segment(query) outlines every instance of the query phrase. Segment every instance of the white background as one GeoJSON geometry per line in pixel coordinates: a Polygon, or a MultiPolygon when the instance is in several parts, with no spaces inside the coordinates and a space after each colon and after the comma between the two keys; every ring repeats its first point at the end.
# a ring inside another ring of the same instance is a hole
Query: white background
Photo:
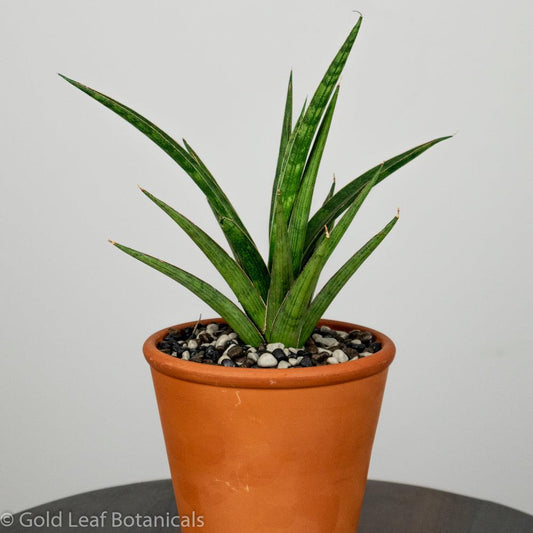
{"type": "Polygon", "coordinates": [[[332,305],[326,316],[379,328],[397,341],[398,355],[391,369],[371,466],[371,478],[423,485],[495,501],[533,513],[531,308],[532,145],[531,65],[533,4],[529,1],[346,1],[194,2],[158,1],[75,2],[64,0],[4,2],[0,3],[1,148],[1,389],[0,510],[16,511],[82,491],[169,476],[149,371],[141,353],[141,342],[156,329],[214,313],[178,285],[108,245],[108,237],[174,262],[224,288],[220,278],[185,235],[135,188],[138,183],[188,215],[213,234],[221,235],[198,188],[164,153],[125,122],[57,77],[58,71],[86,83],[130,105],[178,138],[186,136],[210,167],[265,251],[268,205],[289,70],[294,69],[296,108],[311,93],[357,17],[351,9],[360,9],[366,18],[343,77],[338,106],[316,194],[323,198],[334,171],[341,186],[378,162],[433,137],[459,132],[452,139],[430,150],[376,188],[331,263],[329,273],[393,216],[398,205],[403,209],[399,224],[332,305]]]}

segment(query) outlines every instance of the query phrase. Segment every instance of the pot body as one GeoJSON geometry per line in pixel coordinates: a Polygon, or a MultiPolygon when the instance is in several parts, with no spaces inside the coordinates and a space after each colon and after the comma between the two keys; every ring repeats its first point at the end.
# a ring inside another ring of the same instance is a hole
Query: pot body
{"type": "MultiPolygon", "coordinates": [[[[319,323],[338,330],[367,329],[384,345],[381,351],[366,358],[335,365],[308,368],[276,369],[231,368],[200,364],[173,358],[157,350],[156,345],[165,336],[167,329],[152,335],[142,348],[151,368],[178,510],[184,532],[197,530],[213,533],[234,533],[238,531],[258,533],[352,533],[356,531],[363,499],[372,446],[377,424],[389,365],[394,357],[395,347],[388,337],[372,329],[341,322],[324,320],[319,323]]],[[[191,326],[194,322],[175,327],[191,326]]],[[[206,323],[222,320],[202,320],[206,323]]]]}

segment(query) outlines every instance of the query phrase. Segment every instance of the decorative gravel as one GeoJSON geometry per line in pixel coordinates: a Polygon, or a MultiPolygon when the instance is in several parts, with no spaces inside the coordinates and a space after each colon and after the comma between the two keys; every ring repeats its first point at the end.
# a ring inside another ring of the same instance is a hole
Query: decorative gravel
{"type": "Polygon", "coordinates": [[[317,327],[302,349],[287,347],[281,343],[272,343],[253,347],[243,343],[235,332],[228,325],[212,323],[207,325],[200,324],[182,329],[170,329],[167,335],[157,346],[159,350],[174,357],[198,363],[231,367],[256,368],[287,368],[320,366],[341,363],[369,356],[383,348],[380,342],[376,342],[374,337],[370,332],[356,329],[349,332],[333,330],[327,326],[317,327]]]}

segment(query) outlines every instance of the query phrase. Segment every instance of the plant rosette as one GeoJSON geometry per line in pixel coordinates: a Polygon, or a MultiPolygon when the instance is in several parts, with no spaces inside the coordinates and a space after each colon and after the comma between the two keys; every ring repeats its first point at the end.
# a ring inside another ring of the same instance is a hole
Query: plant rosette
{"type": "Polygon", "coordinates": [[[291,71],[287,90],[279,150],[270,204],[268,257],[263,258],[240,217],[208,167],[186,140],[178,142],[136,111],[92,88],[64,76],[64,79],[127,121],[154,142],[182,168],[204,194],[228,244],[231,254],[189,219],[145,189],[140,190],[192,239],[223,277],[241,306],[195,275],[179,267],[111,240],[120,250],[185,286],[223,318],[209,321],[193,322],[156,333],[145,342],[144,351],[152,372],[179,513],[201,512],[205,518],[203,530],[219,533],[234,532],[236,525],[243,531],[339,532],[346,533],[356,530],[387,371],[395,351],[391,340],[377,331],[342,322],[324,321],[322,317],[336,296],[397,223],[398,213],[360,248],[317,290],[320,274],[370,192],[387,177],[447,137],[433,139],[378,164],[337,190],[335,180],[321,206],[311,215],[315,185],[339,93],[339,79],[361,26],[360,17],[330,64],[310,101],[306,101],[293,123],[293,80],[291,71]],[[219,337],[214,333],[214,324],[224,329],[219,337]]]}

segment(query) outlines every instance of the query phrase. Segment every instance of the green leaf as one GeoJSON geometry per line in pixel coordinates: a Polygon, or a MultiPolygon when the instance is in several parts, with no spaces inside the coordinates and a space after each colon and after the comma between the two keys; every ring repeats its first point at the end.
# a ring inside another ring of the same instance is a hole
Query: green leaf
{"type": "Polygon", "coordinates": [[[109,97],[91,88],[60,74],[62,78],[106,107],[124,119],[148,137],[175,161],[194,181],[206,196],[215,210],[223,216],[233,219],[246,232],[243,224],[229,200],[214,178],[201,163],[197,155],[192,156],[180,145],[166,133],[147,119],[132,109],[109,97]]]}
{"type": "Polygon", "coordinates": [[[216,312],[222,316],[227,322],[238,334],[244,342],[253,346],[257,346],[263,342],[263,337],[256,327],[250,320],[234,303],[212,286],[190,273],[183,270],[175,266],[151,256],[117,243],[111,242],[118,248],[129,255],[155,269],[181,284],[200,298],[216,312]]]}
{"type": "Polygon", "coordinates": [[[287,151],[282,168],[278,187],[281,192],[281,197],[286,218],[289,219],[295,198],[298,191],[302,175],[312,141],[323,113],[337,83],[360,28],[362,20],[362,16],[353,28],[332,62],[314,94],[302,120],[302,125],[297,134],[287,147],[287,151]]]}
{"type": "Polygon", "coordinates": [[[316,137],[303,175],[301,183],[294,205],[289,226],[289,236],[292,252],[292,259],[293,271],[295,275],[300,271],[302,260],[305,237],[317,175],[331,124],[338,96],[339,88],[338,85],[327,108],[316,137]]]}
{"type": "MultiPolygon", "coordinates": [[[[325,199],[322,205],[325,205],[333,196],[335,192],[336,183],[336,179],[334,174],[331,186],[325,199]]],[[[332,220],[327,227],[331,231],[335,226],[335,220],[332,220]]],[[[320,237],[319,240],[315,241],[315,245],[317,245],[320,241],[320,237]]]]}
{"type": "Polygon", "coordinates": [[[333,180],[327,195],[322,205],[325,205],[333,196],[335,192],[336,183],[336,179],[334,174],[333,176],[333,180]]]}
{"type": "Polygon", "coordinates": [[[452,136],[445,136],[433,140],[420,145],[388,160],[381,164],[374,167],[349,183],[335,194],[330,200],[315,213],[309,222],[306,237],[304,252],[304,261],[308,259],[314,249],[316,242],[319,238],[325,225],[330,225],[347,207],[359,193],[368,181],[381,166],[383,167],[378,183],[400,168],[420,155],[431,147],[452,136]]]}
{"type": "Polygon", "coordinates": [[[332,277],[324,286],[314,299],[305,315],[302,326],[299,342],[300,344],[304,343],[311,334],[318,321],[323,317],[324,313],[338,293],[361,265],[370,255],[384,239],[394,226],[398,219],[397,215],[377,234],[371,239],[348,260],[332,277]]]}
{"type": "MultiPolygon", "coordinates": [[[[216,181],[212,174],[206,166],[199,156],[184,138],[182,140],[186,149],[196,164],[199,171],[209,180],[216,181]]],[[[252,239],[246,228],[242,222],[238,217],[236,218],[229,215],[221,215],[217,207],[211,204],[212,209],[218,220],[222,216],[228,216],[228,218],[233,218],[234,222],[239,225],[245,234],[252,240],[252,239]]],[[[229,244],[232,245],[231,241],[229,244]]]]}
{"type": "MultiPolygon", "coordinates": [[[[272,269],[273,252],[274,244],[272,236],[273,226],[273,219],[274,215],[277,211],[277,207],[276,204],[280,202],[278,193],[280,189],[276,189],[271,201],[271,215],[269,225],[269,251],[268,268],[272,269]]],[[[292,145],[297,134],[302,125],[307,103],[307,97],[303,105],[299,116],[292,131],[285,149],[284,162],[288,155],[289,149],[292,145]]],[[[278,179],[275,183],[279,183],[278,179]]]]}
{"type": "Polygon", "coordinates": [[[292,267],[292,256],[287,228],[287,224],[284,218],[284,214],[280,202],[275,202],[276,210],[274,217],[273,232],[273,262],[271,272],[271,281],[267,300],[266,323],[265,331],[267,338],[273,326],[274,320],[283,301],[293,282],[292,267]]]}
{"type": "Polygon", "coordinates": [[[258,327],[262,329],[265,319],[265,305],[258,290],[239,265],[209,236],[191,221],[168,205],[144,189],[140,190],[178,224],[197,245],[216,268],[228,284],[247,313],[258,327]]]}
{"type": "Polygon", "coordinates": [[[267,335],[267,339],[285,343],[290,346],[298,346],[299,338],[302,319],[316,288],[321,271],[353,220],[359,209],[377,180],[379,173],[379,169],[371,181],[366,185],[343,216],[331,234],[326,228],[326,238],[322,240],[291,288],[278,313],[271,335],[267,335]]]}
{"type": "Polygon", "coordinates": [[[289,80],[286,99],[280,143],[280,144],[277,164],[272,193],[271,209],[269,223],[269,227],[271,226],[274,213],[274,208],[278,187],[278,182],[282,164],[288,142],[292,131],[293,95],[293,90],[292,71],[291,69],[289,80]]]}
{"type": "Polygon", "coordinates": [[[191,147],[184,137],[182,141],[187,151],[196,164],[197,168],[201,171],[208,180],[215,180],[215,179],[209,170],[192,147],[191,147]]]}
{"type": "Polygon", "coordinates": [[[232,250],[237,261],[245,271],[259,292],[263,301],[267,300],[269,286],[270,284],[270,274],[262,257],[251,239],[234,220],[226,217],[220,217],[220,224],[228,240],[232,246],[232,250]]]}

